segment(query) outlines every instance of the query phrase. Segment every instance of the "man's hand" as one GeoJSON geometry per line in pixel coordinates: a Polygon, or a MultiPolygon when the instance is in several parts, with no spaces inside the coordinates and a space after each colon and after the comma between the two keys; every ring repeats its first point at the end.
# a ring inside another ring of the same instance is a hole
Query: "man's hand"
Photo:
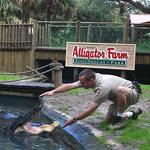
{"type": "Polygon", "coordinates": [[[72,118],[68,118],[63,127],[64,128],[67,126],[72,124],[76,122],[77,120],[76,119],[71,117],[72,118]]]}
{"type": "Polygon", "coordinates": [[[53,96],[54,95],[54,91],[52,90],[53,91],[49,91],[44,93],[40,95],[40,97],[45,96],[53,96]]]}

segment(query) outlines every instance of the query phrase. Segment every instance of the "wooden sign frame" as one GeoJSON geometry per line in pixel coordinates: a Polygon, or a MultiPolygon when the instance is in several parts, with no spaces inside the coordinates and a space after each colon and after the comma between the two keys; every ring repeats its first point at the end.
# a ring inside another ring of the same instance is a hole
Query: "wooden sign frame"
{"type": "Polygon", "coordinates": [[[136,49],[136,45],[134,44],[126,44],[106,43],[97,43],[79,42],[67,42],[66,47],[66,61],[65,65],[69,67],[74,67],[93,68],[113,69],[124,70],[134,70],[135,68],[135,61],[136,49]]]}

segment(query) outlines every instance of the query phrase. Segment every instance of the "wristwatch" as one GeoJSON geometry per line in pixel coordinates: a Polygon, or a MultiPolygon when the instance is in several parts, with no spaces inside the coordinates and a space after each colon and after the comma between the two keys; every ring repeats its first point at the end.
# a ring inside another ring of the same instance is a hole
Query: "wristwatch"
{"type": "Polygon", "coordinates": [[[77,120],[74,116],[73,119],[73,123],[77,122],[77,120]]]}

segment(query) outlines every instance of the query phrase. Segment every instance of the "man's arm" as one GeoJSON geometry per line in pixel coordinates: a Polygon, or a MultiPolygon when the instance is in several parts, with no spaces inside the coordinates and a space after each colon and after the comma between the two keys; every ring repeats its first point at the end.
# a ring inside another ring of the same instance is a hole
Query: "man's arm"
{"type": "Polygon", "coordinates": [[[72,89],[77,88],[81,86],[79,83],[76,82],[72,83],[64,84],[57,88],[51,91],[46,92],[40,95],[41,96],[49,95],[50,96],[55,95],[53,94],[64,92],[72,89]]]}
{"type": "Polygon", "coordinates": [[[65,127],[74,123],[74,122],[85,118],[92,114],[100,105],[100,103],[94,102],[92,102],[90,106],[77,116],[78,117],[73,118],[69,118],[65,123],[64,127],[65,127]]]}
{"type": "Polygon", "coordinates": [[[92,114],[99,106],[101,104],[94,102],[92,102],[91,105],[82,112],[75,118],[78,120],[80,120],[85,118],[92,114]]]}

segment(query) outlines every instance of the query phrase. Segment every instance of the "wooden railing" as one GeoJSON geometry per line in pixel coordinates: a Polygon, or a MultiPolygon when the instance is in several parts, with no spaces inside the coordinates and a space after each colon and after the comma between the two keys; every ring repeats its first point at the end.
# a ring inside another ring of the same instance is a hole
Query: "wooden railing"
{"type": "Polygon", "coordinates": [[[76,21],[78,22],[60,21],[34,21],[34,23],[32,24],[0,24],[0,48],[31,48],[36,49],[36,47],[66,47],[66,42],[74,42],[78,41],[85,42],[112,43],[133,43],[137,44],[137,47],[138,51],[145,51],[143,50],[149,51],[150,28],[150,24],[148,24],[141,26],[136,26],[132,25],[127,22],[124,24],[109,22],[84,22],[76,21]]]}
{"type": "Polygon", "coordinates": [[[57,47],[66,47],[66,42],[74,42],[78,41],[85,42],[102,42],[100,43],[106,42],[110,43],[111,42],[113,43],[120,42],[118,43],[122,42],[123,38],[124,25],[119,23],[107,22],[84,22],[76,21],[78,22],[60,21],[37,21],[37,34],[38,32],[37,41],[37,46],[57,47]]]}
{"type": "Polygon", "coordinates": [[[32,45],[33,26],[32,24],[0,24],[0,48],[17,48],[15,47],[22,48],[30,48],[32,45]]]}

